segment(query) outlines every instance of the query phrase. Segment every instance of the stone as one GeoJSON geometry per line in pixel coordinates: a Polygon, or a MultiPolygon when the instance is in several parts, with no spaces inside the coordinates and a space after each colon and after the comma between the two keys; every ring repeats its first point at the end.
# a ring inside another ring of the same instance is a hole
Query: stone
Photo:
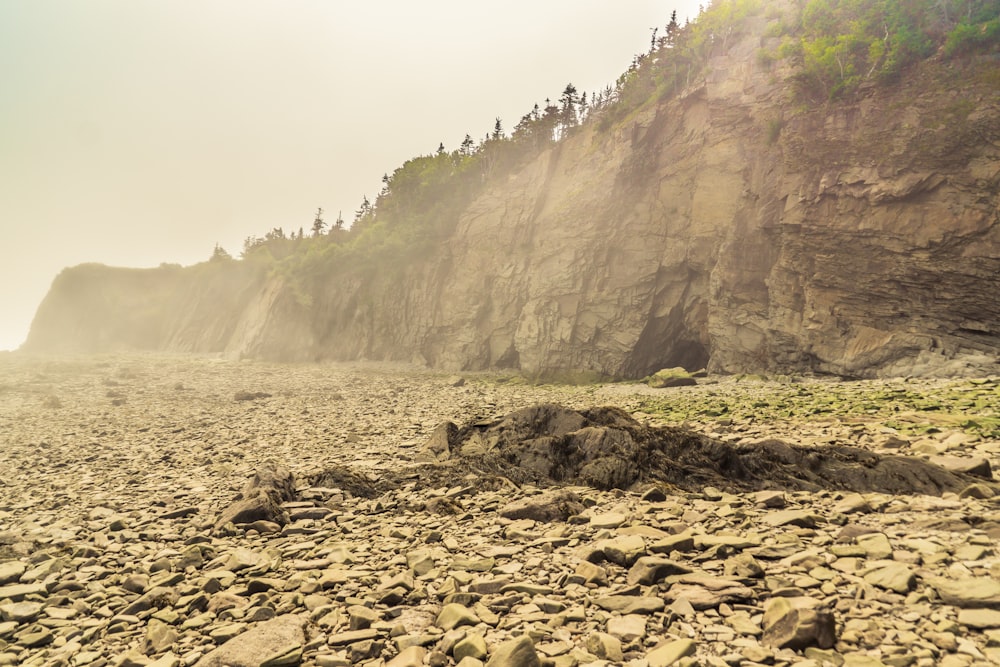
{"type": "Polygon", "coordinates": [[[499,510],[500,516],[511,520],[529,519],[542,523],[548,523],[556,521],[564,521],[571,516],[580,514],[585,509],[576,493],[564,490],[555,490],[536,495],[526,497],[508,504],[499,510]]]}
{"type": "Polygon", "coordinates": [[[11,584],[0,587],[0,601],[8,601],[19,602],[30,596],[47,596],[47,590],[44,584],[30,583],[28,584],[11,584]]]}
{"type": "Polygon", "coordinates": [[[905,594],[914,589],[916,585],[916,575],[908,566],[902,563],[892,562],[866,573],[863,577],[866,582],[875,586],[901,594],[905,594]]]}
{"type": "Polygon", "coordinates": [[[27,567],[22,561],[11,560],[10,561],[0,562],[0,585],[5,585],[18,581],[22,574],[26,571],[27,567]]]}
{"type": "Polygon", "coordinates": [[[888,538],[884,533],[871,533],[869,534],[861,535],[856,538],[857,545],[862,548],[869,559],[876,560],[883,560],[891,558],[893,550],[888,538]]]}
{"type": "Polygon", "coordinates": [[[949,579],[941,577],[931,577],[929,582],[944,603],[963,608],[1000,608],[1000,581],[991,578],[979,577],[963,577],[955,579],[949,579]]]}
{"type": "Polygon", "coordinates": [[[660,557],[653,556],[639,557],[629,570],[626,579],[629,584],[650,585],[658,583],[668,576],[682,574],[688,574],[693,571],[690,567],[674,561],[660,557]]]}
{"type": "Polygon", "coordinates": [[[427,652],[424,647],[415,645],[404,649],[387,663],[386,667],[421,667],[424,663],[425,657],[427,652]]]}
{"type": "Polygon", "coordinates": [[[594,604],[607,611],[618,612],[622,614],[654,614],[663,610],[667,605],[662,597],[622,595],[602,596],[592,600],[594,604]]]}
{"type": "Polygon", "coordinates": [[[595,553],[599,554],[602,558],[624,567],[629,567],[646,552],[645,540],[639,535],[626,535],[599,541],[595,545],[595,553]]]}
{"type": "Polygon", "coordinates": [[[689,552],[695,550],[695,539],[693,535],[689,530],[684,532],[656,540],[649,545],[649,552],[659,554],[669,554],[675,551],[680,552],[689,552]]]}
{"type": "Polygon", "coordinates": [[[627,614],[620,616],[613,616],[607,620],[607,634],[617,638],[621,641],[627,643],[643,639],[646,635],[646,625],[647,621],[646,616],[635,614],[627,614]]]}
{"type": "Polygon", "coordinates": [[[957,620],[959,624],[976,629],[985,629],[1000,628],[1000,610],[990,609],[967,608],[959,610],[957,620]]]}
{"type": "Polygon", "coordinates": [[[862,495],[857,493],[848,494],[832,506],[833,511],[840,514],[869,513],[873,511],[870,502],[862,495]]]}
{"type": "Polygon", "coordinates": [[[929,462],[952,472],[957,472],[990,480],[992,479],[992,473],[990,463],[988,459],[977,457],[937,456],[932,456],[929,462]]]}
{"type": "Polygon", "coordinates": [[[541,667],[541,661],[538,656],[531,638],[526,635],[522,635],[497,646],[491,653],[490,658],[486,663],[486,667],[541,667]]]}
{"type": "Polygon", "coordinates": [[[435,624],[443,630],[448,630],[465,625],[477,625],[480,621],[473,611],[462,605],[457,603],[451,603],[444,606],[438,615],[435,624]]]}
{"type": "Polygon", "coordinates": [[[486,642],[482,635],[478,633],[472,632],[456,643],[451,654],[457,662],[467,657],[471,657],[480,660],[486,659],[488,653],[486,642]]]}
{"type": "Polygon", "coordinates": [[[25,601],[20,602],[14,602],[0,605],[0,620],[13,622],[19,624],[29,623],[37,619],[42,610],[43,604],[39,602],[25,601]]]}
{"type": "Polygon", "coordinates": [[[697,382],[688,371],[680,367],[663,368],[647,378],[646,383],[653,388],[666,388],[692,386],[696,386],[697,382]]]}
{"type": "Polygon", "coordinates": [[[154,655],[165,651],[173,646],[179,640],[179,634],[173,627],[161,621],[154,619],[150,619],[147,624],[145,636],[142,649],[142,652],[148,655],[154,655]]]}
{"type": "Polygon", "coordinates": [[[594,632],[587,636],[585,644],[587,651],[601,659],[617,662],[622,661],[623,657],[621,641],[616,637],[604,632],[594,632]]]}
{"type": "Polygon", "coordinates": [[[215,530],[219,530],[228,524],[247,524],[259,521],[267,521],[282,525],[288,523],[289,519],[287,512],[281,507],[282,503],[294,500],[295,496],[294,478],[288,469],[273,461],[266,461],[257,471],[231,505],[221,512],[215,524],[215,530]]]}
{"type": "Polygon", "coordinates": [[[358,630],[368,628],[380,620],[381,615],[370,608],[360,605],[349,606],[347,610],[349,617],[349,630],[358,630]]]}
{"type": "Polygon", "coordinates": [[[274,667],[285,664],[297,664],[293,662],[282,662],[282,660],[291,660],[297,652],[301,659],[301,649],[306,640],[305,633],[306,618],[295,615],[281,615],[273,619],[250,627],[245,632],[227,641],[198,660],[195,667],[264,667],[268,664],[274,667]]]}
{"type": "Polygon", "coordinates": [[[575,574],[581,577],[584,583],[593,583],[599,586],[608,586],[608,575],[606,570],[600,566],[587,561],[583,561],[576,566],[575,570],[575,574]]]}
{"type": "Polygon", "coordinates": [[[809,510],[795,509],[788,510],[769,512],[762,515],[761,520],[766,524],[775,527],[779,527],[788,525],[806,528],[815,528],[822,519],[820,516],[809,510]]]}
{"type": "Polygon", "coordinates": [[[590,517],[590,525],[595,528],[617,528],[625,523],[628,519],[627,515],[617,512],[610,512],[601,514],[595,514],[590,517]]]}
{"type": "Polygon", "coordinates": [[[823,649],[832,648],[836,642],[836,625],[833,613],[811,598],[798,598],[774,597],[765,602],[764,613],[762,643],[767,646],[800,650],[813,646],[823,649]]]}
{"type": "Polygon", "coordinates": [[[656,647],[647,653],[645,658],[649,667],[668,667],[675,664],[683,658],[694,654],[696,650],[696,645],[694,641],[689,639],[680,639],[660,644],[656,647]]]}

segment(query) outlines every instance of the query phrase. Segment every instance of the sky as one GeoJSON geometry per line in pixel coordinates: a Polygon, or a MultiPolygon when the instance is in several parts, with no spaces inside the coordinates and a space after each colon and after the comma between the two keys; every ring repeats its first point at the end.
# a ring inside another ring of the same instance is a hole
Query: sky
{"type": "Polygon", "coordinates": [[[441,142],[452,151],[468,133],[478,140],[492,130],[497,116],[508,131],[536,103],[558,98],[568,82],[584,93],[610,85],[649,44],[651,27],[664,27],[675,9],[681,22],[697,15],[698,0],[508,0],[500,4],[453,0],[197,0],[0,0],[0,350],[17,348],[25,339],[34,313],[59,270],[85,262],[141,267],[170,263],[191,264],[207,260],[217,243],[237,257],[247,236],[262,236],[273,227],[308,230],[319,206],[330,223],[340,210],[349,223],[363,196],[375,199],[383,177],[412,157],[433,153],[441,142]]]}

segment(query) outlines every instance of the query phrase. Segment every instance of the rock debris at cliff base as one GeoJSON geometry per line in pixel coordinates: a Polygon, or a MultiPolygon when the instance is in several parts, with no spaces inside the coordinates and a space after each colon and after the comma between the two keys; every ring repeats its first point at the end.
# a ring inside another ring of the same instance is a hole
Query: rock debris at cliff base
{"type": "Polygon", "coordinates": [[[793,445],[855,447],[879,456],[929,457],[954,470],[997,463],[1000,447],[993,430],[999,394],[996,380],[767,383],[706,379],[701,386],[656,390],[636,385],[532,386],[499,376],[469,376],[461,387],[445,376],[397,368],[345,366],[281,366],[174,357],[33,360],[4,354],[0,363],[0,664],[57,665],[527,665],[629,664],[634,665],[985,665],[1000,662],[1000,507],[987,480],[937,496],[837,490],[743,489],[714,485],[640,484],[634,491],[540,485],[467,471],[437,478],[419,477],[422,469],[448,470],[448,464],[420,462],[422,448],[443,422],[490,425],[537,404],[560,404],[583,415],[598,405],[613,405],[653,426],[686,424],[698,436],[740,447],[776,439],[793,445]],[[285,488],[282,476],[259,475],[268,460],[281,462],[293,481],[294,500],[275,496],[284,524],[259,518],[240,527],[214,525],[236,496],[264,487],[285,488]],[[238,391],[272,394],[252,401],[234,400],[238,391]]]}

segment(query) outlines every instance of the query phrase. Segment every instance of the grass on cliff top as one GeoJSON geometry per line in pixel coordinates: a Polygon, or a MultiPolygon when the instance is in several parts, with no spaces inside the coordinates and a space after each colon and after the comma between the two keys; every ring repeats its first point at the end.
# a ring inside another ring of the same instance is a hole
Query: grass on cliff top
{"type": "Polygon", "coordinates": [[[957,429],[987,439],[1000,439],[1000,378],[932,382],[909,382],[905,381],[780,383],[774,382],[734,382],[705,387],[705,391],[672,390],[661,397],[644,397],[640,402],[640,410],[668,422],[703,422],[707,420],[730,419],[737,422],[758,421],[818,422],[835,420],[865,424],[878,423],[906,435],[918,435],[957,429]]]}

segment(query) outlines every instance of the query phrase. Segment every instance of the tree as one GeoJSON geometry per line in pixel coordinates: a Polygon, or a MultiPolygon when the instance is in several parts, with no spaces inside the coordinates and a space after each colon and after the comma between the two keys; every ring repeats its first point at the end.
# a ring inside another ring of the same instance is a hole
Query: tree
{"type": "Polygon", "coordinates": [[[504,138],[504,132],[502,126],[501,119],[497,116],[492,136],[491,134],[491,139],[495,141],[500,140],[504,138]]]}
{"type": "Polygon", "coordinates": [[[231,260],[232,256],[218,243],[216,243],[212,254],[209,261],[220,261],[231,260]]]}
{"type": "Polygon", "coordinates": [[[338,216],[330,230],[331,235],[336,229],[338,231],[343,229],[345,222],[342,216],[342,211],[338,211],[338,216]]]}
{"type": "Polygon", "coordinates": [[[440,142],[436,152],[437,155],[443,155],[445,152],[445,147],[443,143],[444,142],[440,142]]]}
{"type": "Polygon", "coordinates": [[[559,113],[559,121],[563,128],[567,128],[572,127],[578,124],[578,107],[580,100],[577,90],[573,84],[569,83],[564,90],[559,100],[560,104],[559,113]]]}
{"type": "Polygon", "coordinates": [[[369,200],[365,194],[357,212],[356,210],[354,222],[356,223],[363,222],[370,218],[373,214],[374,210],[369,200]]]}
{"type": "Polygon", "coordinates": [[[469,134],[466,134],[460,146],[459,153],[463,156],[471,156],[473,153],[474,141],[469,134]]]}
{"type": "Polygon", "coordinates": [[[323,213],[323,209],[318,207],[312,227],[312,232],[314,237],[319,236],[324,232],[326,225],[322,217],[323,213]]]}
{"type": "Polygon", "coordinates": [[[666,31],[665,42],[668,47],[673,47],[676,43],[680,31],[680,27],[677,21],[677,12],[676,9],[672,11],[670,21],[666,27],[666,31]]]}

